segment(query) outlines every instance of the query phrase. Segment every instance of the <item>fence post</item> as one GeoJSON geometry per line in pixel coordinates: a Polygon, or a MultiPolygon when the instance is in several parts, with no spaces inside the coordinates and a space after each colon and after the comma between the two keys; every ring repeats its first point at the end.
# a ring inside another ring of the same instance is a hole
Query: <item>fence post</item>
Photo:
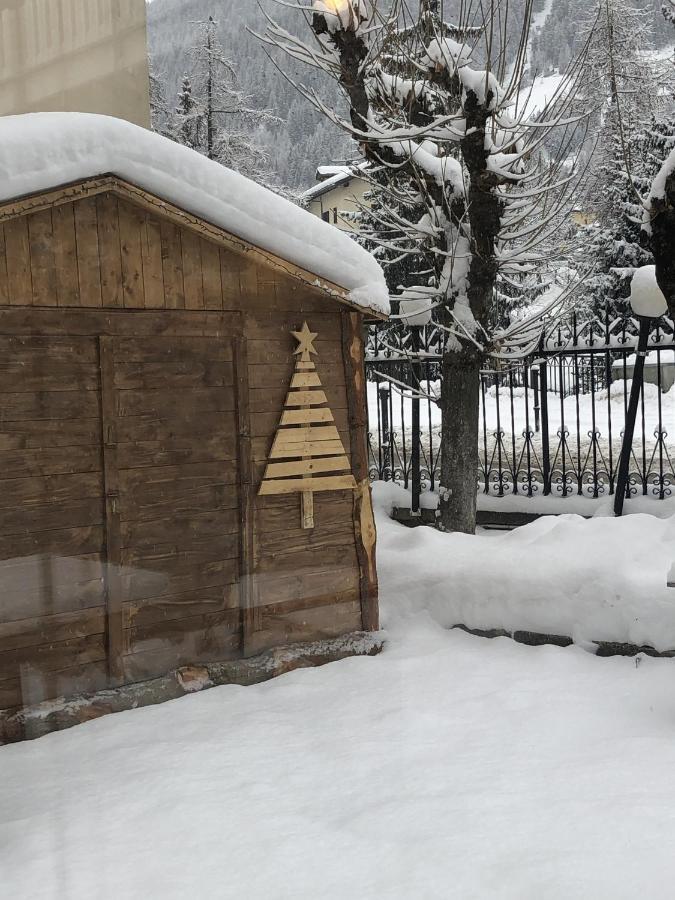
{"type": "Polygon", "coordinates": [[[622,515],[624,502],[627,492],[630,461],[636,419],[640,395],[642,390],[644,378],[644,367],[650,330],[653,320],[645,317],[640,317],[640,328],[630,396],[623,439],[614,506],[614,512],[617,517],[622,515]]]}
{"type": "Polygon", "coordinates": [[[382,455],[382,474],[385,482],[389,480],[391,462],[389,426],[389,398],[390,382],[382,382],[378,384],[378,400],[380,407],[380,416],[382,431],[381,443],[382,455]]]}
{"type": "Polygon", "coordinates": [[[548,383],[547,362],[546,358],[542,358],[539,368],[539,379],[541,411],[542,471],[544,482],[544,496],[551,494],[551,478],[550,457],[549,434],[548,405],[548,383]]]}
{"type": "Polygon", "coordinates": [[[535,432],[539,434],[540,428],[540,404],[539,381],[539,372],[533,368],[531,373],[532,375],[532,382],[534,406],[535,428],[535,432]]]}
{"type": "Polygon", "coordinates": [[[419,359],[419,354],[421,345],[420,330],[419,326],[412,326],[411,331],[411,345],[413,358],[412,373],[413,390],[412,403],[412,436],[411,459],[411,516],[420,516],[421,471],[420,462],[420,402],[419,393],[421,381],[421,367],[419,359]]]}

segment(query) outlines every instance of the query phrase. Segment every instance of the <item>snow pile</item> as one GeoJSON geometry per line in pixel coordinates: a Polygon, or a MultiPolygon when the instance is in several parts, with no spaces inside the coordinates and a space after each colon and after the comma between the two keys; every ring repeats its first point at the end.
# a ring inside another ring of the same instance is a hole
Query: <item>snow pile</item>
{"type": "Polygon", "coordinates": [[[449,38],[438,39],[434,38],[430,42],[421,61],[431,67],[446,68],[452,75],[456,74],[463,88],[463,103],[466,103],[468,94],[473,92],[479,104],[484,104],[488,95],[492,95],[489,107],[490,111],[496,109],[502,93],[499,82],[494,74],[486,70],[474,70],[468,65],[471,61],[471,51],[465,44],[461,44],[449,38]]]}
{"type": "Polygon", "coordinates": [[[426,49],[426,55],[421,62],[425,62],[431,67],[438,66],[442,68],[447,68],[451,73],[455,73],[457,69],[466,65],[471,61],[471,52],[468,46],[446,37],[432,39],[426,49]]]}
{"type": "Polygon", "coordinates": [[[302,193],[302,199],[307,202],[329,191],[342,184],[347,184],[354,178],[358,178],[360,170],[366,169],[368,165],[365,161],[351,166],[320,166],[317,170],[317,176],[321,179],[318,183],[302,193]]]}
{"type": "Polygon", "coordinates": [[[587,520],[575,515],[543,518],[511,532],[468,535],[440,533],[430,528],[407,529],[383,516],[394,504],[407,505],[396,485],[375,483],[374,497],[381,514],[378,519],[378,562],[381,588],[388,601],[384,625],[425,610],[445,628],[460,624],[479,629],[521,630],[568,636],[578,642],[603,641],[650,645],[661,651],[675,649],[675,590],[667,588],[667,575],[675,557],[675,516],[664,520],[640,513],[619,519],[600,517],[587,520]]]}
{"type": "MultiPolygon", "coordinates": [[[[660,351],[654,350],[650,351],[645,358],[645,367],[662,367],[675,365],[675,351],[669,349],[660,351]]],[[[617,359],[612,364],[615,378],[623,378],[624,359],[617,359]]],[[[630,354],[625,357],[625,365],[626,369],[630,369],[634,367],[637,360],[637,354],[630,354]]],[[[649,391],[649,385],[645,385],[645,389],[649,391]]],[[[606,390],[602,392],[606,398],[607,392],[606,390]]]]}
{"type": "Polygon", "coordinates": [[[0,118],[0,202],[104,174],[114,174],[266,250],[350,291],[353,303],[384,314],[389,312],[388,292],[382,270],[374,258],[342,232],[259,185],[181,145],[125,121],[99,115],[71,113],[44,113],[0,118]]]}

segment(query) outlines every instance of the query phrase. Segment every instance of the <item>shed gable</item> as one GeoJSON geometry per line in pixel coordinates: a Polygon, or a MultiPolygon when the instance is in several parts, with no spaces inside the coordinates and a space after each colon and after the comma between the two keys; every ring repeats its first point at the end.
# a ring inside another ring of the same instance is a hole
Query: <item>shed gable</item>
{"type": "Polygon", "coordinates": [[[108,308],[220,310],[241,308],[243,296],[252,284],[271,280],[271,270],[257,261],[255,263],[186,227],[182,227],[108,191],[17,216],[0,223],[0,305],[108,308]]]}
{"type": "Polygon", "coordinates": [[[236,309],[257,293],[256,283],[283,283],[286,296],[300,291],[317,299],[325,310],[335,309],[334,302],[361,310],[352,303],[346,290],[268,252],[254,246],[114,176],[101,177],[0,205],[0,305],[109,308],[236,309]]]}

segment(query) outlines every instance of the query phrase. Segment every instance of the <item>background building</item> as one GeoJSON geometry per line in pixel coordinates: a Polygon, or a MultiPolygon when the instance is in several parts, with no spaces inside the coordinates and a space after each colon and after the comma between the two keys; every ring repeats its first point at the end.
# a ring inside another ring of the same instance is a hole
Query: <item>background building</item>
{"type": "Polygon", "coordinates": [[[0,115],[40,111],[70,111],[93,112],[116,116],[146,127],[150,126],[149,85],[145,0],[0,0],[0,115]]]}
{"type": "Polygon", "coordinates": [[[346,166],[319,166],[316,175],[318,183],[303,194],[302,198],[308,210],[315,215],[345,231],[351,232],[357,230],[357,225],[352,216],[368,205],[365,196],[371,187],[368,182],[356,175],[353,168],[346,166]]]}

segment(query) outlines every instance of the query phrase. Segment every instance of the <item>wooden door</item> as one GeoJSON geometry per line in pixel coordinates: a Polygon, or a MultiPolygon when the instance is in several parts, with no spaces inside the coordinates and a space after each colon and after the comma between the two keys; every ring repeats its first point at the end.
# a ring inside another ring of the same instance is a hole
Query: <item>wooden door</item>
{"type": "MultiPolygon", "coordinates": [[[[0,709],[37,703],[47,698],[101,689],[107,685],[148,678],[184,664],[231,658],[242,653],[242,613],[239,595],[240,544],[237,464],[238,432],[231,339],[150,334],[136,337],[94,334],[25,336],[0,334],[0,709]]],[[[82,332],[96,325],[93,318],[71,313],[71,318],[82,332]]],[[[135,332],[121,316],[116,325],[126,334],[135,332]]]]}
{"type": "Polygon", "coordinates": [[[0,334],[0,709],[39,702],[47,697],[105,686],[107,678],[105,635],[106,628],[103,557],[105,542],[101,440],[101,402],[98,340],[90,336],[25,336],[0,334]]]}
{"type": "Polygon", "coordinates": [[[118,677],[128,681],[151,677],[183,664],[230,658],[241,654],[242,624],[238,585],[239,565],[239,511],[237,477],[237,435],[232,345],[224,338],[156,336],[135,338],[109,338],[102,354],[108,358],[103,387],[104,432],[112,438],[105,442],[106,473],[113,472],[114,483],[108,486],[108,543],[110,548],[112,608],[121,610],[120,618],[111,622],[111,657],[121,653],[118,677]]]}

